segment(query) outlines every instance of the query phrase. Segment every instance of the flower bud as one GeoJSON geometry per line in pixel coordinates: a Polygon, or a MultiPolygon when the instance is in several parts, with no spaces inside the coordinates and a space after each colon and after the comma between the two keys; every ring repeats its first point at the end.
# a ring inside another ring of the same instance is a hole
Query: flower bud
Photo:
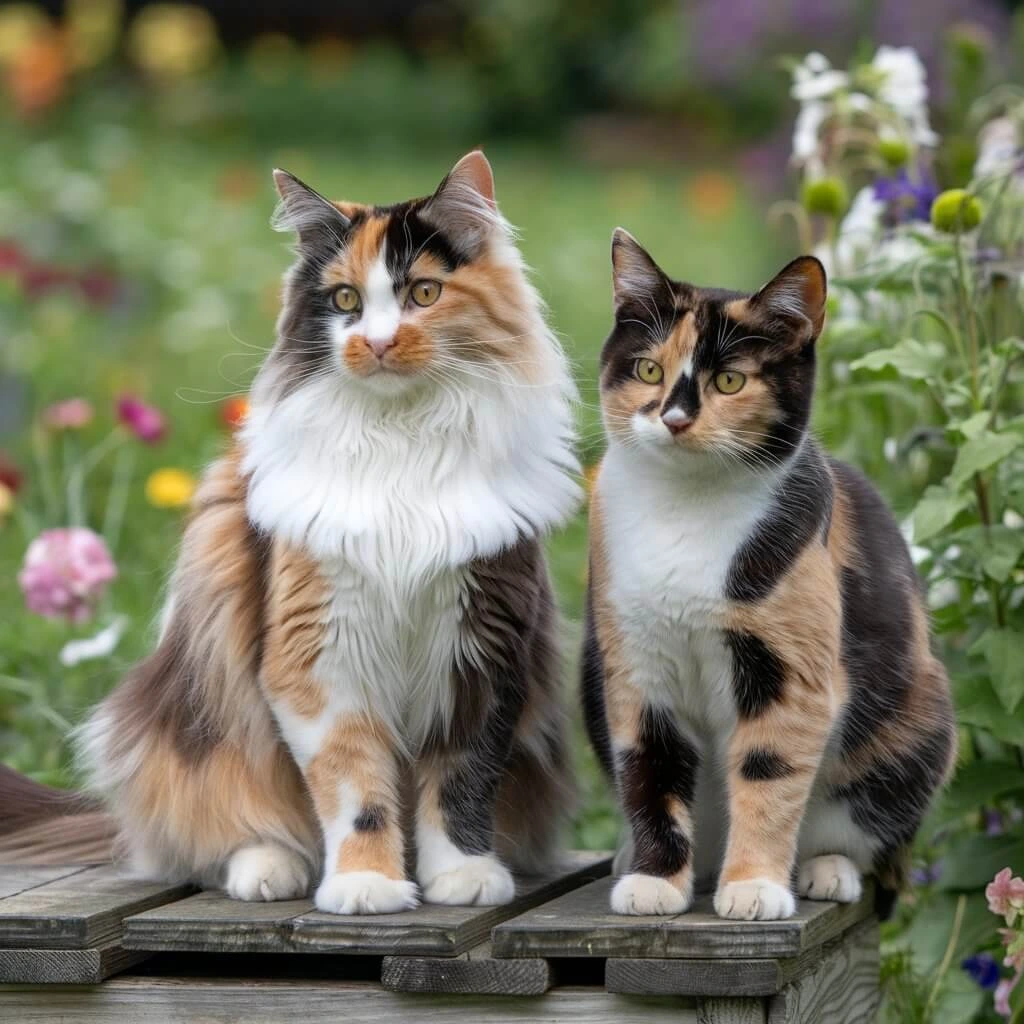
{"type": "Polygon", "coordinates": [[[802,201],[805,208],[809,213],[838,218],[847,208],[849,199],[846,185],[840,178],[829,177],[805,182],[802,191],[802,201]]]}
{"type": "Polygon", "coordinates": [[[971,230],[979,225],[982,215],[982,207],[980,201],[964,189],[950,189],[939,194],[934,201],[931,210],[931,223],[937,230],[949,233],[971,230]]]}

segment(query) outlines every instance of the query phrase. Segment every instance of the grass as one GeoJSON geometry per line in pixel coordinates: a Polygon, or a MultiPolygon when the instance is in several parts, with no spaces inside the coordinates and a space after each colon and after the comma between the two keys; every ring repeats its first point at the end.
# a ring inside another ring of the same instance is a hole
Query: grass
{"type": "MultiPolygon", "coordinates": [[[[175,466],[197,473],[225,442],[217,415],[220,399],[244,391],[273,335],[279,280],[289,261],[286,243],[267,226],[274,200],[269,169],[282,165],[332,196],[382,203],[428,192],[469,144],[434,147],[367,129],[324,141],[278,149],[234,122],[149,96],[108,94],[83,99],[50,123],[31,127],[0,120],[0,225],[40,260],[77,268],[99,262],[113,269],[119,284],[114,305],[98,310],[65,289],[30,299],[0,276],[0,371],[6,372],[8,414],[19,426],[0,443],[25,470],[24,508],[39,511],[42,487],[29,425],[48,402],[80,394],[96,403],[97,421],[62,452],[51,438],[47,458],[58,469],[107,435],[116,393],[131,389],[165,410],[171,433],[161,447],[131,449],[134,467],[126,517],[114,550],[121,574],[110,592],[109,610],[130,615],[131,625],[114,658],[63,669],[56,655],[67,638],[96,630],[46,621],[26,611],[15,577],[30,533],[13,520],[0,529],[0,759],[41,779],[72,783],[65,730],[114,685],[127,664],[145,653],[181,525],[179,514],[153,508],[143,498],[143,480],[158,466],[175,466]]],[[[726,199],[711,217],[693,168],[612,169],[592,165],[557,147],[494,141],[488,148],[504,213],[521,231],[522,247],[579,377],[581,455],[590,465],[602,449],[595,382],[598,351],[610,323],[609,238],[616,223],[629,227],[674,274],[706,284],[752,287],[767,276],[778,253],[742,185],[723,178],[714,185],[726,199]]],[[[582,514],[550,542],[551,561],[564,614],[570,654],[578,634],[586,565],[586,527],[582,514]]],[[[583,804],[576,839],[586,846],[605,845],[614,837],[614,819],[607,791],[580,739],[583,804]]],[[[105,459],[89,479],[87,519],[99,529],[114,460],[105,459]]],[[[53,508],[48,525],[58,525],[65,513],[53,508]]]]}

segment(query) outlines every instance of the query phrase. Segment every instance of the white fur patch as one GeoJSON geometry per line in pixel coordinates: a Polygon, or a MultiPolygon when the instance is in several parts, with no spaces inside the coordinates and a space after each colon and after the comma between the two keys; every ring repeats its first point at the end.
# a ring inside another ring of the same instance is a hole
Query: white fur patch
{"type": "Polygon", "coordinates": [[[635,873],[626,875],[619,879],[611,892],[611,908],[614,913],[626,915],[673,915],[685,912],[689,907],[691,900],[691,894],[682,892],[666,879],[648,875],[635,873]]]}
{"type": "Polygon", "coordinates": [[[416,887],[411,881],[391,879],[374,870],[332,874],[326,878],[317,889],[314,900],[317,909],[329,913],[346,915],[395,913],[415,908],[419,903],[416,887]]]}
{"type": "Polygon", "coordinates": [[[493,855],[479,856],[465,854],[454,845],[445,833],[418,818],[416,828],[417,854],[416,871],[426,902],[456,905],[496,905],[510,902],[515,895],[515,884],[509,871],[493,855]]]}
{"type": "Polygon", "coordinates": [[[270,901],[296,899],[306,895],[309,884],[309,868],[303,859],[293,851],[273,844],[261,844],[242,848],[233,853],[227,863],[225,883],[226,892],[231,898],[248,901],[270,901]]]}
{"type": "Polygon", "coordinates": [[[779,920],[789,918],[795,913],[796,905],[793,893],[787,888],[769,879],[752,879],[731,882],[721,886],[714,896],[714,906],[717,914],[724,918],[740,920],[779,920]]]}
{"type": "Polygon", "coordinates": [[[856,865],[848,858],[840,855],[814,857],[802,864],[799,872],[797,889],[801,896],[814,900],[822,900],[849,903],[857,902],[861,897],[863,891],[861,874],[856,865]]]}

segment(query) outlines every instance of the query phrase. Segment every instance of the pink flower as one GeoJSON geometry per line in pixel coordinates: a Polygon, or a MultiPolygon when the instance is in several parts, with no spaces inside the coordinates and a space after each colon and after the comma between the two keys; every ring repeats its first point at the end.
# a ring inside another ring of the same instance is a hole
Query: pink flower
{"type": "Polygon", "coordinates": [[[1006,1019],[1010,1018],[1012,1011],[1009,999],[1020,978],[1020,973],[1011,978],[1004,978],[999,981],[994,993],[994,1006],[995,1012],[1006,1019]]]}
{"type": "Polygon", "coordinates": [[[46,530],[29,544],[18,580],[30,610],[49,618],[66,618],[75,624],[89,620],[96,602],[106,589],[107,584],[117,577],[117,568],[102,538],[87,528],[74,527],[46,530]]]}
{"type": "Polygon", "coordinates": [[[1011,868],[1007,867],[1000,871],[986,888],[985,893],[990,911],[1007,917],[1007,923],[1012,924],[1012,918],[1016,916],[1017,912],[1024,908],[1024,881],[1019,877],[1013,877],[1011,868]]]}
{"type": "Polygon", "coordinates": [[[82,398],[72,398],[52,404],[43,412],[43,421],[46,426],[55,430],[74,430],[83,428],[90,423],[93,417],[93,407],[88,401],[82,398]]]}
{"type": "Polygon", "coordinates": [[[125,395],[118,398],[117,411],[120,422],[130,429],[137,438],[149,444],[155,444],[162,440],[166,432],[166,424],[162,413],[154,407],[149,406],[132,396],[125,395]]]}

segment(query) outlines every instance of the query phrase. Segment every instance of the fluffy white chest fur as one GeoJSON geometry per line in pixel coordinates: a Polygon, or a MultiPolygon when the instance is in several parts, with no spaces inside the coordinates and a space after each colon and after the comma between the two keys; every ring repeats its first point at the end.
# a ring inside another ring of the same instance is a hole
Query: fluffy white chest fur
{"type": "Polygon", "coordinates": [[[702,733],[725,731],[732,726],[731,664],[721,636],[728,568],[737,550],[769,507],[774,479],[744,475],[743,484],[733,481],[721,466],[710,472],[686,472],[683,460],[650,459],[614,443],[605,458],[598,486],[602,500],[610,598],[623,625],[624,638],[640,684],[653,702],[670,705],[702,733]]]}
{"type": "Polygon", "coordinates": [[[572,514],[578,501],[566,384],[558,377],[548,386],[525,387],[497,379],[471,378],[460,389],[426,390],[386,400],[329,376],[306,385],[282,400],[261,402],[258,389],[245,433],[249,516],[256,525],[315,557],[334,592],[324,624],[327,640],[316,672],[334,693],[332,712],[367,708],[387,718],[414,744],[437,718],[449,716],[452,661],[472,654],[459,649],[460,625],[468,598],[466,567],[475,559],[491,556],[525,536],[541,535],[572,514]]]}

